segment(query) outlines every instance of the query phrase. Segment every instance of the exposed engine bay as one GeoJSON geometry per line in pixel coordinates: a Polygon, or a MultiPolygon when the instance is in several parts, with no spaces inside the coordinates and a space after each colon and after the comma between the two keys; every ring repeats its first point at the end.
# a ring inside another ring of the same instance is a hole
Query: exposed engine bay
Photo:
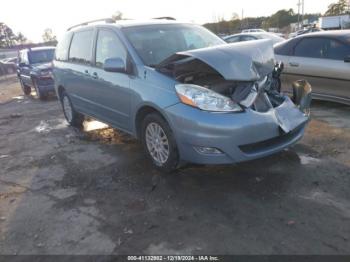
{"type": "Polygon", "coordinates": [[[235,103],[239,105],[243,108],[249,108],[259,112],[266,112],[273,108],[277,108],[285,102],[289,103],[293,103],[304,113],[309,111],[311,100],[311,86],[305,81],[299,81],[293,85],[293,90],[294,96],[291,101],[284,95],[280,93],[281,85],[280,76],[283,70],[283,63],[275,63],[274,53],[272,45],[269,40],[258,40],[235,44],[229,44],[206,48],[179,52],[171,56],[156,66],[157,70],[171,77],[182,84],[194,85],[206,88],[231,99],[235,103]]]}
{"type": "Polygon", "coordinates": [[[235,102],[246,108],[251,108],[259,112],[267,112],[270,108],[280,106],[285,99],[283,95],[280,94],[280,75],[283,69],[283,64],[276,64],[272,72],[258,81],[244,81],[226,80],[222,75],[205,63],[197,59],[191,58],[185,58],[161,68],[161,71],[169,75],[181,83],[188,84],[193,84],[207,88],[230,98],[235,102]]]}

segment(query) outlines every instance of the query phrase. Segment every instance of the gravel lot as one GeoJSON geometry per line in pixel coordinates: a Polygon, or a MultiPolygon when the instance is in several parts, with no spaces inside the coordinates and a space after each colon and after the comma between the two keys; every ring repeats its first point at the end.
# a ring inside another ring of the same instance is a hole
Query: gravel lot
{"type": "Polygon", "coordinates": [[[313,117],[304,139],[294,147],[276,155],[244,164],[223,166],[188,166],[173,174],[167,175],[158,173],[144,157],[139,143],[129,136],[92,121],[86,122],[85,131],[79,131],[67,126],[59,104],[55,98],[42,103],[34,97],[23,97],[16,79],[0,81],[0,254],[239,254],[350,254],[350,107],[324,102],[314,102],[312,111],[313,117]]]}

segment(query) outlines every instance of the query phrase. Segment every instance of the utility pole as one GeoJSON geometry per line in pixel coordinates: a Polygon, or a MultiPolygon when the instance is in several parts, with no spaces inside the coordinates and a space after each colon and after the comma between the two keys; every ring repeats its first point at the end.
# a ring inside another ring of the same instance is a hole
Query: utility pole
{"type": "Polygon", "coordinates": [[[305,5],[304,4],[304,0],[302,0],[302,20],[301,18],[302,24],[302,28],[304,24],[303,25],[304,21],[304,9],[305,5]]]}
{"type": "Polygon", "coordinates": [[[301,0],[298,0],[298,5],[297,3],[298,9],[298,30],[300,30],[300,12],[301,0]]]}
{"type": "Polygon", "coordinates": [[[244,20],[244,9],[242,9],[241,23],[241,29],[243,29],[244,25],[243,18],[244,20]]]}

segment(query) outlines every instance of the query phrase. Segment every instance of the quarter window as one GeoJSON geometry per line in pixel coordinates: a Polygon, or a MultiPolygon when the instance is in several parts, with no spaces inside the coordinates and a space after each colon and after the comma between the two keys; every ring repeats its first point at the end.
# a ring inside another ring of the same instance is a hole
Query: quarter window
{"type": "Polygon", "coordinates": [[[68,55],[69,47],[71,39],[72,33],[70,32],[69,34],[68,32],[58,44],[56,49],[56,53],[55,54],[56,60],[61,61],[65,61],[68,59],[68,55]]]}
{"type": "Polygon", "coordinates": [[[102,68],[106,59],[111,58],[121,58],[124,62],[126,65],[127,57],[127,52],[122,43],[114,32],[107,30],[100,30],[98,36],[96,48],[96,66],[102,68]]]}
{"type": "Polygon", "coordinates": [[[91,62],[91,58],[93,42],[93,32],[92,30],[88,30],[86,31],[82,31],[74,33],[69,53],[69,61],[77,63],[85,64],[89,65],[91,62]]]}

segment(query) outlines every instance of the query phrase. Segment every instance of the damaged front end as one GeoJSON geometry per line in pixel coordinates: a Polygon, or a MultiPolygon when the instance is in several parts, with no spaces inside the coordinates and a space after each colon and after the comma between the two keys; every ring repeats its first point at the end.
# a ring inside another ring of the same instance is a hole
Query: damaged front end
{"type": "Polygon", "coordinates": [[[292,99],[280,93],[280,75],[283,69],[283,64],[275,64],[273,48],[269,40],[260,40],[200,49],[177,53],[165,60],[157,66],[157,70],[172,77],[180,83],[176,88],[182,102],[208,111],[227,112],[238,112],[246,110],[252,110],[262,113],[273,111],[280,127],[286,134],[304,123],[308,120],[311,100],[311,86],[305,81],[298,81],[293,85],[294,95],[292,99]],[[291,106],[300,108],[298,110],[290,110],[291,106]],[[207,96],[198,96],[204,92],[208,92],[207,96]],[[203,102],[204,97],[207,101],[203,102]],[[216,106],[207,106],[212,104],[216,106]]]}

